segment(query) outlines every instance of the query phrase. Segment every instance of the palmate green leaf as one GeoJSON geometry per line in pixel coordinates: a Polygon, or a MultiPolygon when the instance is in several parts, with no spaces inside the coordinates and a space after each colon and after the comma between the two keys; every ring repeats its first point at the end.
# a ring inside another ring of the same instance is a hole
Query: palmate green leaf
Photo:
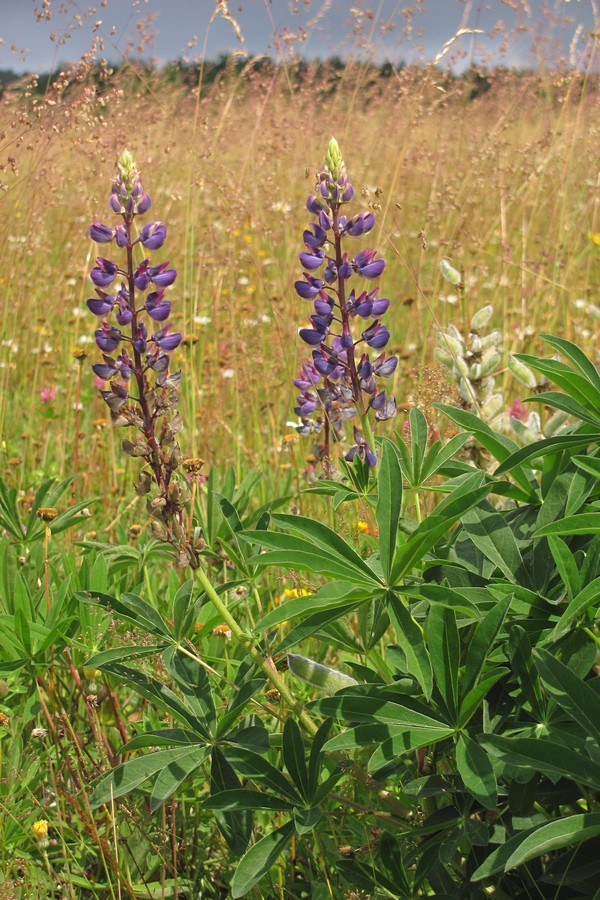
{"type": "Polygon", "coordinates": [[[431,746],[454,735],[454,729],[441,726],[436,728],[425,727],[421,728],[401,728],[389,727],[390,734],[373,753],[368,762],[367,766],[368,772],[373,773],[397,761],[399,757],[426,746],[431,746]]]}
{"type": "Polygon", "coordinates": [[[302,805],[302,799],[288,779],[275,767],[261,756],[253,751],[238,745],[228,745],[224,750],[227,759],[243,778],[251,778],[267,785],[270,790],[276,791],[296,805],[302,805]]]}
{"type": "Polygon", "coordinates": [[[394,695],[394,692],[378,689],[364,694],[353,694],[346,691],[340,692],[334,696],[313,701],[307,706],[318,714],[344,721],[362,723],[380,723],[407,727],[448,729],[447,723],[431,714],[431,709],[404,695],[394,695]]]}
{"type": "Polygon", "coordinates": [[[86,668],[94,669],[95,668],[101,669],[106,664],[128,660],[134,660],[139,659],[162,652],[168,644],[162,643],[153,645],[143,646],[138,645],[117,647],[97,653],[86,662],[86,668]]]}
{"type": "Polygon", "coordinates": [[[142,672],[117,662],[105,663],[102,664],[102,670],[121,678],[129,687],[167,712],[180,722],[184,722],[203,738],[208,740],[210,736],[206,721],[199,717],[180,699],[178,695],[156,679],[147,676],[142,672]]]}
{"type": "Polygon", "coordinates": [[[288,717],[283,729],[282,742],[282,753],[285,766],[298,791],[305,800],[308,798],[309,790],[308,772],[306,764],[304,746],[299,727],[294,719],[288,717]]]}
{"type": "Polygon", "coordinates": [[[511,838],[491,853],[471,876],[471,881],[480,881],[502,872],[506,872],[533,859],[564,847],[576,845],[600,834],[600,813],[584,813],[561,818],[521,832],[511,838]]]}
{"type": "MultiPolygon", "coordinates": [[[[472,413],[454,407],[435,402],[434,407],[443,412],[449,419],[457,424],[466,431],[470,432],[478,441],[499,463],[503,463],[510,455],[519,449],[519,445],[509,438],[496,432],[480,418],[472,413]]],[[[515,480],[529,498],[530,502],[537,503],[539,499],[531,478],[523,469],[518,466],[512,474],[515,480]]]]}
{"type": "Polygon", "coordinates": [[[244,810],[265,809],[279,811],[290,811],[294,808],[291,802],[264,792],[241,788],[220,791],[202,801],[202,808],[210,810],[215,810],[224,812],[244,810]]]}
{"type": "Polygon", "coordinates": [[[172,761],[159,772],[155,780],[150,799],[150,809],[153,813],[161,806],[177,791],[181,784],[195,772],[204,761],[209,753],[207,747],[198,747],[189,750],[188,754],[172,761]]]}
{"type": "Polygon", "coordinates": [[[508,669],[504,667],[497,667],[488,672],[485,677],[476,683],[476,685],[463,695],[461,701],[458,720],[458,728],[465,728],[470,720],[482,703],[487,694],[496,683],[503,677],[509,673],[508,669]]]}
{"type": "Polygon", "coordinates": [[[583,513],[569,516],[545,526],[536,531],[534,536],[537,538],[553,535],[588,534],[600,534],[600,510],[595,512],[583,513]]]}
{"type": "Polygon", "coordinates": [[[534,653],[535,664],[539,672],[544,686],[555,702],[563,708],[574,720],[577,724],[585,729],[588,735],[592,736],[600,748],[600,695],[589,685],[570,669],[548,652],[539,648],[534,653]]]}
{"type": "Polygon", "coordinates": [[[196,604],[193,599],[193,593],[194,583],[192,579],[189,579],[180,586],[173,599],[172,606],[172,614],[174,634],[177,640],[181,640],[186,634],[193,624],[195,609],[196,604]]]}
{"type": "Polygon", "coordinates": [[[382,443],[382,455],[378,473],[378,500],[376,510],[376,517],[378,528],[381,566],[385,578],[389,581],[397,538],[402,501],[402,475],[396,450],[390,440],[384,439],[382,443]]]}
{"type": "Polygon", "coordinates": [[[600,602],[600,577],[595,579],[588,584],[575,596],[574,595],[566,607],[560,619],[551,633],[549,638],[551,642],[555,641],[571,630],[574,622],[581,616],[592,606],[600,602]]]}
{"type": "Polygon", "coordinates": [[[311,596],[305,596],[289,600],[279,605],[260,619],[255,626],[256,632],[266,630],[299,617],[304,618],[323,609],[328,609],[345,606],[357,600],[366,599],[372,595],[373,588],[369,586],[362,587],[346,581],[339,581],[326,584],[311,596]]]}
{"type": "Polygon", "coordinates": [[[324,760],[324,755],[323,750],[333,724],[332,719],[326,719],[321,725],[312,739],[308,764],[308,801],[312,802],[317,789],[324,760]]]}
{"type": "Polygon", "coordinates": [[[427,443],[429,427],[425,415],[418,407],[413,407],[409,414],[410,452],[411,474],[410,483],[414,486],[420,485],[422,480],[421,475],[421,471],[427,448],[427,443]]]}
{"type": "Polygon", "coordinates": [[[467,654],[464,674],[461,684],[461,694],[464,700],[475,686],[483,671],[495,641],[501,629],[512,599],[512,595],[508,595],[504,598],[499,600],[486,615],[477,627],[471,639],[467,654]]]}
{"type": "Polygon", "coordinates": [[[262,567],[266,565],[300,569],[304,571],[317,572],[321,575],[361,584],[382,584],[371,569],[361,560],[360,567],[356,566],[346,558],[334,550],[328,551],[314,543],[294,535],[280,532],[247,531],[239,535],[240,539],[254,542],[271,549],[266,552],[256,555],[249,560],[250,564],[262,567]]]}
{"type": "MultiPolygon", "coordinates": [[[[515,452],[502,463],[494,473],[496,477],[511,471],[515,466],[520,466],[533,459],[540,458],[562,451],[585,447],[600,440],[600,431],[599,433],[563,435],[559,435],[531,443],[515,452]]],[[[540,395],[534,399],[539,399],[540,395]]]]}
{"type": "Polygon", "coordinates": [[[329,624],[342,618],[350,612],[354,611],[363,601],[357,601],[340,607],[328,608],[307,617],[292,629],[276,648],[275,652],[280,653],[288,650],[298,643],[318,632],[329,624]]]}
{"type": "Polygon", "coordinates": [[[523,584],[527,587],[531,587],[530,577],[524,565],[514,534],[505,519],[492,505],[486,501],[479,506],[466,512],[461,519],[463,528],[475,545],[494,565],[498,567],[509,581],[523,584]]]}
{"type": "Polygon", "coordinates": [[[567,394],[559,391],[546,391],[524,399],[527,401],[533,401],[565,412],[577,419],[587,423],[597,428],[600,424],[600,416],[594,413],[584,406],[577,402],[567,394]]]}
{"type": "Polygon", "coordinates": [[[600,411],[600,389],[586,375],[580,373],[561,361],[553,359],[541,359],[525,354],[516,354],[516,358],[546,376],[551,381],[558,386],[568,395],[588,409],[600,411]]]}
{"type": "Polygon", "coordinates": [[[508,648],[511,667],[518,680],[522,696],[529,703],[533,715],[536,721],[546,721],[546,704],[539,677],[535,668],[531,654],[532,650],[529,637],[522,627],[513,622],[509,626],[509,635],[508,648]]]}
{"type": "Polygon", "coordinates": [[[593,476],[596,480],[600,479],[600,457],[597,455],[591,455],[587,456],[581,456],[573,457],[572,462],[585,472],[593,476]]]}
{"type": "Polygon", "coordinates": [[[168,627],[158,612],[147,602],[134,593],[122,593],[119,598],[99,592],[83,591],[75,594],[76,599],[80,601],[99,604],[109,611],[116,613],[119,617],[135,623],[138,627],[155,635],[172,641],[173,637],[168,627]]]}
{"type": "Polygon", "coordinates": [[[579,372],[594,386],[600,391],[600,375],[595,365],[578,346],[563,338],[551,335],[541,334],[540,336],[542,340],[554,347],[565,357],[570,360],[579,372]]]}
{"type": "Polygon", "coordinates": [[[121,747],[120,753],[127,753],[133,750],[141,749],[149,747],[157,747],[184,746],[197,745],[202,742],[198,735],[193,732],[178,728],[167,728],[145,732],[136,736],[121,747]]]}
{"type": "Polygon", "coordinates": [[[480,739],[480,744],[490,753],[509,765],[542,772],[549,777],[565,777],[599,790],[600,786],[600,765],[572,748],[567,754],[564,745],[542,738],[506,738],[499,735],[484,734],[480,739]]]}
{"type": "Polygon", "coordinates": [[[478,620],[482,617],[478,606],[462,594],[459,590],[450,588],[444,585],[430,583],[415,585],[402,585],[398,590],[404,596],[412,599],[425,600],[432,604],[447,607],[466,616],[478,620]]]}
{"type": "Polygon", "coordinates": [[[202,722],[213,723],[216,715],[214,702],[207,672],[199,663],[180,651],[178,647],[171,645],[163,652],[162,657],[165,667],[177,685],[183,696],[186,705],[202,722]]]}
{"type": "Polygon", "coordinates": [[[407,663],[407,673],[414,677],[421,687],[426,698],[430,700],[433,684],[433,676],[432,665],[429,652],[425,643],[423,632],[419,625],[413,618],[401,599],[391,592],[387,592],[385,598],[390,620],[396,632],[398,642],[405,655],[407,663]]]}
{"type": "MultiPolygon", "coordinates": [[[[225,839],[230,850],[238,856],[245,852],[252,834],[252,812],[247,809],[238,809],[233,811],[215,811],[215,817],[220,831],[225,839]]],[[[215,746],[212,751],[210,780],[211,784],[211,794],[217,794],[226,791],[232,791],[236,792],[242,789],[242,785],[233,767],[219,747],[215,746]]]]}
{"type": "Polygon", "coordinates": [[[403,726],[393,726],[382,723],[364,724],[345,729],[342,733],[336,735],[325,744],[324,749],[328,752],[352,750],[381,744],[397,733],[407,731],[403,726]]]}
{"type": "Polygon", "coordinates": [[[446,464],[450,460],[454,457],[467,441],[472,437],[472,433],[463,431],[453,436],[448,442],[444,444],[439,440],[434,442],[431,446],[425,458],[421,472],[421,484],[424,484],[446,464]]]}
{"type": "Polygon", "coordinates": [[[457,769],[467,789],[478,802],[487,809],[496,809],[498,795],[496,778],[492,764],[486,752],[466,733],[461,733],[458,738],[456,746],[456,761],[457,769]]]}
{"type": "Polygon", "coordinates": [[[234,874],[231,884],[232,900],[244,897],[248,892],[270,869],[285,849],[295,831],[294,821],[289,821],[274,831],[266,835],[249,849],[239,863],[234,874]]]}
{"type": "Polygon", "coordinates": [[[433,670],[435,674],[435,683],[440,695],[438,702],[449,722],[456,723],[458,716],[458,683],[461,646],[454,611],[440,605],[430,605],[427,621],[427,642],[433,670]]]}
{"type": "Polygon", "coordinates": [[[557,569],[565,586],[566,592],[569,597],[573,599],[578,595],[581,590],[581,580],[577,563],[573,554],[565,542],[555,535],[551,535],[547,538],[549,547],[557,569]]]}
{"type": "Polygon", "coordinates": [[[374,580],[373,571],[356,551],[335,531],[320,521],[310,518],[301,516],[277,513],[272,516],[273,521],[281,528],[298,536],[303,539],[307,539],[322,550],[346,561],[348,565],[361,572],[369,579],[374,580]]]}
{"type": "Polygon", "coordinates": [[[105,776],[101,777],[90,797],[90,803],[93,809],[107,803],[130,792],[169,765],[182,761],[184,765],[189,764],[190,754],[195,754],[199,766],[205,755],[205,748],[200,747],[190,751],[190,747],[163,749],[128,761],[118,766],[105,776]]]}
{"type": "Polygon", "coordinates": [[[472,507],[476,505],[489,493],[490,487],[483,472],[476,472],[460,477],[451,487],[451,491],[437,506],[434,514],[428,515],[411,534],[406,543],[397,548],[390,582],[395,585],[398,579],[409,572],[417,563],[421,561],[438,540],[449,533],[453,524],[472,507]]]}

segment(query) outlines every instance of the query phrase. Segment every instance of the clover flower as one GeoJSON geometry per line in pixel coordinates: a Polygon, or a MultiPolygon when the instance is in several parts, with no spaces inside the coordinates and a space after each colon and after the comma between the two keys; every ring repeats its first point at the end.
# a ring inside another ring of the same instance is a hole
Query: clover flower
{"type": "Polygon", "coordinates": [[[369,233],[375,225],[375,216],[370,210],[348,217],[342,213],[343,206],[354,198],[354,190],[347,177],[344,163],[337,141],[333,137],[328,146],[323,168],[319,174],[315,191],[307,199],[306,207],[317,219],[302,233],[305,249],[298,256],[304,270],[303,279],[295,282],[295,290],[300,298],[312,302],[313,312],[309,317],[309,327],[299,328],[299,338],[312,349],[312,360],[304,363],[293,384],[300,390],[295,411],[301,421],[296,427],[300,434],[325,432],[324,444],[315,455],[328,458],[330,440],[343,441],[345,421],[357,415],[361,426],[353,428],[355,444],[345,456],[349,461],[357,454],[371,467],[377,462],[369,414],[373,410],[375,422],[393,418],[396,413],[395,401],[383,390],[378,390],[378,379],[390,377],[397,367],[398,359],[383,352],[371,360],[369,349],[382,351],[389,341],[389,330],[379,321],[390,305],[389,298],[378,298],[378,288],[366,290],[349,286],[348,282],[355,277],[369,281],[378,278],[385,270],[385,261],[378,257],[375,249],[365,248],[354,252],[346,248],[346,243],[369,233]],[[358,324],[359,319],[372,320],[366,327],[358,324]]]}
{"type": "Polygon", "coordinates": [[[160,221],[145,224],[136,236],[134,220],[151,208],[151,199],[143,189],[140,176],[131,153],[126,150],[120,156],[110,198],[110,209],[123,219],[115,228],[97,221],[92,223],[89,234],[93,241],[106,246],[114,241],[126,258],[121,264],[99,255],[90,274],[97,295],[86,302],[91,312],[102,320],[95,332],[96,343],[103,355],[103,361],[92,366],[94,373],[105,385],[101,392],[115,426],[133,428],[138,433],[122,442],[124,453],[145,460],[135,489],[140,496],[155,491],[148,501],[154,537],[172,543],[178,550],[178,560],[182,565],[195,564],[196,554],[193,543],[186,540],[183,524],[183,512],[190,496],[187,481],[173,477],[183,458],[175,436],[184,427],[177,410],[181,372],[170,373],[170,353],[179,346],[183,335],[173,331],[167,320],[171,312],[171,301],[164,298],[166,290],[176,280],[177,272],[167,261],[152,265],[148,257],[134,261],[140,247],[151,252],[162,248],[167,236],[167,227],[160,221]],[[156,331],[152,327],[152,321],[160,324],[156,331]],[[113,315],[116,325],[108,320],[113,315]]]}

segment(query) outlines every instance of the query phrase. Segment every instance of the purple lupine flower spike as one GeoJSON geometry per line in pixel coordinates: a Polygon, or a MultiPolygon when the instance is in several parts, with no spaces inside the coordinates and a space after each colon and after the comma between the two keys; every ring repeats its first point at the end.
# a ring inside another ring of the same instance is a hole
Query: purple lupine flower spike
{"type": "Polygon", "coordinates": [[[315,191],[307,198],[306,209],[317,218],[303,233],[304,250],[298,255],[304,271],[304,280],[294,282],[296,293],[304,300],[312,301],[313,309],[309,327],[299,329],[299,337],[312,348],[312,363],[305,363],[293,383],[302,392],[297,398],[296,413],[302,418],[297,428],[301,434],[324,434],[324,445],[316,454],[318,458],[328,458],[330,440],[343,441],[345,422],[357,415],[363,425],[354,429],[354,444],[345,457],[350,460],[357,455],[370,467],[377,463],[368,415],[374,415],[376,423],[395,416],[395,402],[378,388],[378,378],[392,376],[399,360],[394,356],[386,358],[384,351],[372,361],[366,351],[359,356],[358,345],[380,350],[389,342],[389,330],[379,321],[390,305],[389,298],[378,298],[378,289],[357,291],[348,284],[356,275],[366,279],[376,279],[384,272],[385,264],[374,249],[346,250],[345,243],[370,233],[376,222],[371,209],[348,216],[341,210],[354,196],[337,142],[333,138],[329,144],[323,168],[319,174],[315,191]],[[356,318],[375,320],[357,336],[352,330],[356,318]],[[319,276],[311,274],[324,266],[319,276]]]}
{"type": "Polygon", "coordinates": [[[187,539],[184,523],[184,509],[191,495],[186,482],[173,476],[183,459],[174,435],[183,427],[177,410],[181,373],[169,374],[169,353],[179,346],[183,335],[172,331],[167,320],[171,311],[171,301],[164,298],[165,291],[175,280],[178,272],[165,261],[151,265],[148,258],[140,259],[140,246],[151,252],[162,248],[167,236],[167,227],[158,220],[143,226],[135,237],[134,218],[145,213],[151,208],[151,197],[144,191],[138,170],[129,151],[125,151],[118,160],[116,177],[111,190],[110,209],[123,220],[113,228],[96,220],[90,227],[90,235],[97,243],[107,243],[115,239],[117,248],[125,252],[126,260],[122,269],[112,261],[99,256],[90,274],[98,296],[87,301],[89,309],[103,320],[95,335],[96,342],[103,354],[103,362],[94,364],[93,372],[110,386],[100,392],[116,426],[137,428],[138,436],[122,442],[123,450],[129,455],[144,458],[145,464],[135,490],[141,495],[154,491],[154,497],[147,502],[154,536],[176,546],[179,564],[198,566],[198,539],[187,539]],[[142,314],[164,325],[149,338],[142,314]],[[123,280],[115,296],[107,294],[104,290],[119,275],[123,280]],[[114,313],[118,327],[105,320],[114,313]],[[120,352],[116,359],[109,355],[118,348],[120,352]]]}

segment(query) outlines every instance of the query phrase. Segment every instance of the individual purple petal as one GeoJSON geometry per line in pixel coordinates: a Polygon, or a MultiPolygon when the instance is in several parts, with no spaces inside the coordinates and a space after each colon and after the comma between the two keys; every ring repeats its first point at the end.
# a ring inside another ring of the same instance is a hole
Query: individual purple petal
{"type": "Polygon", "coordinates": [[[354,346],[354,342],[349,328],[347,324],[343,324],[343,331],[341,337],[341,344],[343,349],[348,350],[354,346]]]}
{"type": "Polygon", "coordinates": [[[121,214],[124,212],[124,208],[121,203],[121,201],[117,193],[113,190],[109,201],[112,211],[117,214],[121,214]]]}
{"type": "Polygon", "coordinates": [[[313,306],[316,313],[320,316],[329,316],[332,314],[334,306],[334,302],[332,298],[328,298],[327,300],[321,299],[321,297],[317,297],[314,302],[313,306]]]}
{"type": "Polygon", "coordinates": [[[107,294],[100,290],[97,290],[98,298],[92,298],[87,300],[88,307],[93,314],[102,317],[107,315],[112,309],[115,303],[115,298],[107,294]]]}
{"type": "Polygon", "coordinates": [[[390,335],[388,329],[384,326],[380,325],[379,321],[375,321],[372,326],[364,331],[362,334],[363,339],[367,342],[367,344],[375,349],[382,349],[388,342],[390,335]]]}
{"type": "Polygon", "coordinates": [[[128,244],[129,240],[129,236],[128,232],[126,228],[123,224],[118,224],[115,229],[116,237],[116,243],[119,248],[125,248],[128,244]]]}
{"type": "Polygon", "coordinates": [[[300,328],[298,332],[300,338],[306,343],[313,346],[320,344],[326,336],[320,331],[304,328],[300,328]]]}
{"type": "Polygon", "coordinates": [[[133,361],[127,356],[126,352],[122,352],[117,358],[116,363],[116,367],[119,373],[124,380],[129,380],[133,373],[133,361]]]}
{"type": "Polygon", "coordinates": [[[294,285],[297,294],[304,299],[312,299],[317,295],[324,285],[324,281],[306,275],[307,279],[306,281],[296,281],[294,285]]]}
{"type": "Polygon", "coordinates": [[[164,373],[168,370],[169,362],[170,361],[168,355],[164,353],[160,353],[149,362],[150,367],[155,371],[160,373],[164,373]]]}
{"type": "Polygon", "coordinates": [[[171,311],[171,302],[163,300],[164,288],[158,291],[150,293],[146,298],[145,307],[151,318],[156,321],[163,321],[167,319],[171,311]]]}
{"type": "Polygon", "coordinates": [[[109,353],[116,349],[121,339],[121,332],[117,329],[103,322],[102,327],[95,331],[95,338],[98,348],[104,352],[109,353]]]}
{"type": "Polygon", "coordinates": [[[362,276],[368,278],[375,278],[380,276],[385,267],[385,261],[381,259],[375,260],[376,251],[365,249],[357,254],[352,262],[353,268],[362,276]]]}
{"type": "Polygon", "coordinates": [[[375,410],[379,411],[379,410],[383,409],[386,403],[386,391],[382,391],[372,398],[369,405],[375,410]]]}
{"type": "Polygon", "coordinates": [[[117,371],[117,367],[113,364],[114,365],[106,364],[93,364],[91,368],[96,375],[102,380],[107,381],[111,379],[115,375],[117,371]]]}
{"type": "Polygon", "coordinates": [[[319,226],[321,225],[314,223],[311,225],[312,231],[306,230],[303,233],[303,240],[306,247],[310,250],[318,249],[327,239],[327,231],[319,226]]]}
{"type": "Polygon", "coordinates": [[[389,307],[391,301],[387,298],[380,298],[374,300],[372,304],[371,316],[378,317],[385,313],[389,307]]]}
{"type": "Polygon", "coordinates": [[[297,405],[294,409],[294,412],[301,417],[309,415],[317,408],[318,400],[315,396],[307,392],[305,392],[297,397],[297,405]]]}
{"type": "Polygon", "coordinates": [[[116,276],[118,271],[118,267],[115,263],[103,258],[98,257],[96,261],[96,266],[90,271],[90,278],[96,286],[102,288],[107,286],[113,281],[116,276]]]}
{"type": "Polygon", "coordinates": [[[302,266],[310,271],[316,270],[318,268],[322,265],[325,257],[325,254],[323,250],[315,250],[312,252],[303,252],[299,254],[299,259],[302,266]]]}
{"type": "Polygon", "coordinates": [[[144,259],[138,266],[134,272],[134,281],[135,285],[139,290],[144,291],[147,289],[150,283],[149,266],[149,259],[144,259]]]}
{"type": "Polygon", "coordinates": [[[133,313],[129,307],[127,306],[118,309],[116,316],[117,321],[122,327],[130,324],[133,318],[133,313]]]}
{"type": "Polygon", "coordinates": [[[371,231],[375,223],[375,218],[372,212],[360,213],[351,218],[346,224],[345,229],[346,233],[354,237],[358,237],[371,231]]]}
{"type": "Polygon", "coordinates": [[[107,243],[112,241],[115,236],[115,230],[109,226],[103,224],[95,220],[90,227],[90,238],[97,243],[107,243]]]}
{"type": "Polygon", "coordinates": [[[318,215],[319,223],[320,227],[326,231],[332,228],[333,224],[333,220],[331,216],[324,209],[320,209],[318,215]]]}
{"type": "Polygon", "coordinates": [[[166,238],[167,230],[165,225],[158,221],[145,225],[140,232],[140,241],[145,248],[152,251],[158,249],[163,245],[166,238]]]}
{"type": "Polygon", "coordinates": [[[143,193],[139,201],[137,202],[136,207],[137,213],[141,215],[147,212],[150,208],[152,204],[151,198],[147,193],[143,193]]]}
{"type": "Polygon", "coordinates": [[[169,352],[175,349],[181,343],[182,337],[182,333],[177,333],[169,334],[170,326],[169,324],[154,334],[151,339],[157,344],[160,349],[169,352]]]}
{"type": "Polygon", "coordinates": [[[323,201],[313,193],[308,196],[306,203],[306,209],[313,214],[318,215],[322,210],[327,208],[323,201]]]}
{"type": "Polygon", "coordinates": [[[147,348],[147,332],[144,323],[140,322],[138,325],[136,333],[133,342],[134,349],[141,354],[145,353],[147,348]]]}
{"type": "Polygon", "coordinates": [[[326,377],[330,376],[337,366],[337,358],[333,355],[327,357],[320,351],[313,351],[313,358],[314,366],[318,373],[323,376],[326,377]]]}
{"type": "Polygon", "coordinates": [[[342,259],[342,263],[339,267],[338,271],[338,275],[340,279],[347,279],[351,277],[353,273],[352,267],[348,260],[348,254],[344,252],[342,259]]]}
{"type": "Polygon", "coordinates": [[[175,280],[177,276],[177,270],[173,268],[168,269],[168,261],[157,266],[148,266],[148,275],[150,279],[156,286],[161,288],[170,286],[175,280]]]}
{"type": "Polygon", "coordinates": [[[352,185],[348,181],[343,190],[341,198],[342,202],[349,202],[354,196],[354,189],[352,185]]]}
{"type": "Polygon", "coordinates": [[[334,260],[329,258],[328,263],[324,271],[323,276],[324,280],[329,284],[333,283],[337,278],[338,273],[336,265],[334,260]]]}
{"type": "Polygon", "coordinates": [[[390,377],[395,372],[398,362],[398,357],[392,356],[386,359],[384,354],[382,353],[381,362],[375,361],[373,365],[373,370],[378,377],[390,377]]]}

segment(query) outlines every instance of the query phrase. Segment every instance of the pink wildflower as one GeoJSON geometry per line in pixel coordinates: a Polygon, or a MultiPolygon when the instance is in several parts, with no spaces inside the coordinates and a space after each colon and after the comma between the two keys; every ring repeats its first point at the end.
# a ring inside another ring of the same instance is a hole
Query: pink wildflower
{"type": "Polygon", "coordinates": [[[54,401],[56,396],[56,392],[54,388],[43,387],[40,393],[40,399],[42,403],[50,403],[54,401]]]}

